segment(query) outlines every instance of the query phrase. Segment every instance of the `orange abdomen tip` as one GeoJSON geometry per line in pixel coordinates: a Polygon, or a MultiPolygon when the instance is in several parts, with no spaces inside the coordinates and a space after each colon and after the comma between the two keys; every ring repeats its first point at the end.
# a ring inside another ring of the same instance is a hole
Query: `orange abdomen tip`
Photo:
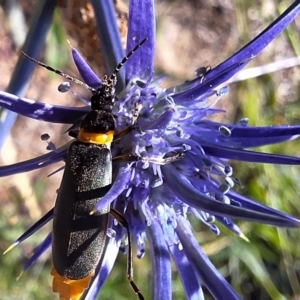
{"type": "Polygon", "coordinates": [[[85,289],[89,287],[91,277],[95,274],[91,274],[86,277],[82,279],[76,280],[72,280],[62,276],[61,277],[53,267],[50,274],[54,277],[53,279],[53,283],[52,288],[53,292],[59,293],[60,300],[79,300],[83,293],[85,289]]]}

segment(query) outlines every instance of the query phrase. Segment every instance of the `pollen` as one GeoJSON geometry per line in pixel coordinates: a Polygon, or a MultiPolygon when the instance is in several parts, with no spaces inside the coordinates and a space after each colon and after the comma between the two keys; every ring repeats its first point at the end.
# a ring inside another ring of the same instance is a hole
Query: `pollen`
{"type": "Polygon", "coordinates": [[[53,292],[59,293],[60,300],[79,300],[83,293],[86,288],[88,288],[90,281],[91,277],[94,275],[93,273],[82,279],[76,280],[72,280],[62,276],[61,277],[53,267],[50,274],[54,277],[53,280],[53,284],[52,288],[53,292]]]}

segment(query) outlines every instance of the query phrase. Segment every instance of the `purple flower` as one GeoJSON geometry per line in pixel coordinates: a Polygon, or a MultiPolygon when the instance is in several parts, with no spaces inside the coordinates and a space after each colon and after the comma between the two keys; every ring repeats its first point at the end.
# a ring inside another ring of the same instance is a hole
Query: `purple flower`
{"type": "MultiPolygon", "coordinates": [[[[131,233],[140,258],[145,254],[145,241],[148,239],[152,264],[152,299],[171,299],[171,257],[175,263],[188,299],[204,299],[200,282],[208,289],[215,299],[239,299],[239,297],[208,259],[194,237],[188,215],[192,215],[208,226],[215,235],[219,233],[216,220],[236,234],[245,238],[239,228],[232,219],[236,219],[262,223],[282,227],[298,227],[300,221],[293,217],[260,204],[233,191],[234,186],[240,184],[234,176],[234,171],[227,161],[232,160],[276,164],[300,165],[300,158],[252,151],[247,148],[287,141],[299,136],[300,125],[286,126],[255,127],[247,126],[247,120],[243,119],[237,124],[228,124],[209,121],[208,117],[220,111],[212,105],[208,105],[206,100],[211,96],[216,101],[226,93],[228,89],[219,87],[240,70],[265,48],[296,17],[300,10],[300,1],[295,2],[276,20],[252,41],[225,61],[212,69],[200,68],[196,78],[177,86],[163,89],[159,85],[163,78],[155,78],[153,63],[155,36],[154,4],[151,0],[140,1],[130,0],[127,52],[143,39],[148,38],[147,42],[126,62],[119,80],[125,87],[118,92],[113,112],[117,117],[117,130],[122,129],[132,122],[134,106],[141,102],[142,108],[137,121],[137,129],[112,145],[113,156],[121,155],[124,151],[144,158],[144,161],[114,163],[114,181],[112,187],[94,209],[99,210],[109,203],[125,216],[129,224],[131,233]],[[183,159],[164,165],[152,163],[175,153],[185,154],[183,159]]],[[[4,92],[0,92],[0,105],[14,112],[39,120],[58,123],[78,124],[90,109],[89,107],[78,108],[54,106],[15,96],[4,92]]],[[[90,288],[86,292],[85,299],[94,299],[108,276],[119,251],[122,237],[126,233],[120,226],[112,225],[108,245],[90,288]]],[[[0,168],[0,176],[5,176],[40,168],[59,161],[66,155],[68,144],[47,154],[22,163],[0,168]]],[[[90,87],[97,88],[102,82],[88,66],[76,50],[72,49],[74,61],[82,78],[90,87]]],[[[16,241],[15,246],[24,240],[52,218],[52,210],[16,241]]],[[[28,267],[52,244],[50,234],[36,251],[24,268],[28,267]]],[[[96,1],[92,1],[95,9],[100,4],[96,1]]]]}

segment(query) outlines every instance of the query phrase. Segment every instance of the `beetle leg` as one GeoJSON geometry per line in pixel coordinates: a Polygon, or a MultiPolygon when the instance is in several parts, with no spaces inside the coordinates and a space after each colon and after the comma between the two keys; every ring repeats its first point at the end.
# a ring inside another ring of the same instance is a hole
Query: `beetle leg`
{"type": "Polygon", "coordinates": [[[118,222],[118,223],[126,229],[128,238],[128,249],[127,268],[127,279],[132,288],[139,298],[140,300],[144,300],[144,297],[137,286],[133,280],[133,272],[132,253],[132,243],[129,229],[129,225],[126,219],[117,211],[111,208],[110,213],[118,222]]]}
{"type": "Polygon", "coordinates": [[[133,162],[137,161],[153,163],[161,165],[164,165],[179,160],[183,158],[185,154],[182,152],[169,152],[171,153],[167,153],[164,157],[160,158],[150,157],[143,157],[135,155],[127,154],[122,155],[114,157],[112,160],[114,161],[112,162],[133,162]]]}
{"type": "Polygon", "coordinates": [[[131,126],[128,126],[118,132],[114,135],[114,137],[113,141],[117,141],[121,139],[125,136],[127,135],[135,129],[135,126],[133,125],[129,125],[131,126]]]}
{"type": "Polygon", "coordinates": [[[141,102],[136,102],[138,103],[135,103],[134,111],[132,120],[132,124],[133,126],[136,122],[138,118],[140,112],[143,106],[142,106],[141,102]]]}
{"type": "Polygon", "coordinates": [[[128,126],[124,128],[118,132],[114,135],[114,141],[120,140],[122,138],[131,132],[136,128],[136,125],[135,125],[138,118],[140,112],[142,108],[142,104],[140,103],[135,103],[134,108],[135,106],[133,114],[132,121],[131,125],[128,126]]]}

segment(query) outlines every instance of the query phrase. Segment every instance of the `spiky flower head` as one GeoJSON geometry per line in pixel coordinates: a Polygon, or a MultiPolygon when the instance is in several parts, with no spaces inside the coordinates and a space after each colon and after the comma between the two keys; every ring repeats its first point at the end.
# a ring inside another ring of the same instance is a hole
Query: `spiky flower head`
{"type": "MultiPolygon", "coordinates": [[[[124,65],[124,88],[117,93],[117,99],[113,109],[119,131],[132,122],[135,106],[142,105],[134,130],[130,134],[113,143],[112,152],[114,157],[124,154],[140,157],[140,161],[123,161],[113,163],[114,180],[111,188],[94,209],[99,210],[109,204],[126,217],[140,259],[145,254],[145,242],[148,241],[152,265],[152,299],[171,299],[171,256],[175,263],[188,299],[203,299],[203,294],[200,282],[206,286],[215,299],[238,299],[239,297],[211,263],[201,249],[193,234],[189,218],[190,214],[208,226],[215,234],[219,233],[216,220],[236,234],[245,238],[233,219],[238,219],[284,227],[299,227],[299,220],[246,198],[233,191],[235,186],[240,185],[228,160],[263,163],[300,165],[300,158],[250,151],[248,148],[285,141],[297,137],[300,129],[299,125],[289,126],[255,127],[248,126],[246,119],[242,119],[238,124],[228,124],[211,121],[208,117],[220,111],[213,105],[227,92],[227,88],[221,86],[265,48],[297,15],[300,9],[299,1],[294,3],[276,20],[251,42],[215,68],[199,68],[195,78],[180,85],[164,89],[159,85],[164,78],[156,78],[153,66],[155,39],[155,22],[153,0],[137,1],[131,0],[129,8],[129,22],[127,44],[127,52],[143,39],[147,37],[147,41],[124,65]],[[212,104],[208,104],[207,98],[213,99],[212,104]],[[171,162],[164,164],[167,158],[171,158],[171,162]],[[181,158],[172,160],[173,156],[181,158]]],[[[78,108],[53,106],[1,92],[0,97],[2,106],[18,113],[40,120],[51,122],[78,124],[90,109],[89,107],[78,108]]],[[[100,290],[114,263],[125,231],[118,225],[112,224],[107,247],[92,284],[85,295],[86,299],[94,299],[100,290]]],[[[0,171],[2,176],[28,171],[54,163],[62,159],[67,154],[68,144],[45,155],[17,165],[2,167],[0,171]]],[[[76,50],[72,49],[73,58],[80,74],[86,84],[94,88],[101,86],[101,81],[76,50]]],[[[52,215],[51,211],[15,242],[18,244],[51,219],[52,215]]],[[[33,263],[40,254],[51,245],[51,235],[49,235],[28,262],[26,268],[33,263]]]]}

